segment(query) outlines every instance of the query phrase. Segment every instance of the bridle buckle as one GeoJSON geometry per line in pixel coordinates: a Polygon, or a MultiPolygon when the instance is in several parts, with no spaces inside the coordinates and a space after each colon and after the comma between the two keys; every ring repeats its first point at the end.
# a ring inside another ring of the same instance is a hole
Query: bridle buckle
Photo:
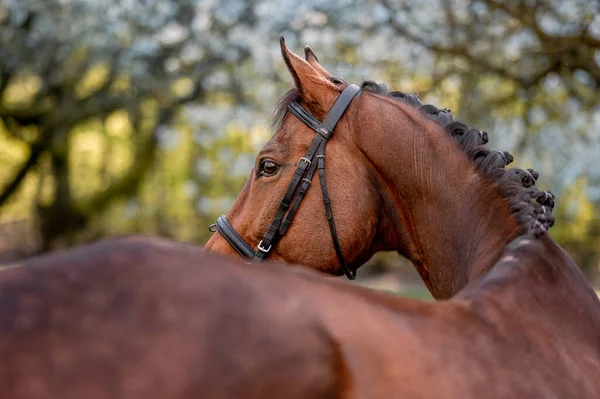
{"type": "Polygon", "coordinates": [[[308,165],[309,167],[311,164],[311,160],[309,160],[309,159],[305,157],[301,157],[299,161],[299,163],[304,162],[306,162],[308,165]]]}
{"type": "Polygon", "coordinates": [[[258,245],[258,249],[263,252],[267,253],[271,250],[272,246],[273,245],[269,245],[269,247],[265,249],[262,244],[263,244],[263,240],[261,240],[258,245]]]}

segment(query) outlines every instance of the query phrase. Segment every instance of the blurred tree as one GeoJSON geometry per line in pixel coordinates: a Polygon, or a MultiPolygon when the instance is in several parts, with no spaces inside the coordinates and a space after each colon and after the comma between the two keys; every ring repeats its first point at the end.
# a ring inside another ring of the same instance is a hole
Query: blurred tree
{"type": "Polygon", "coordinates": [[[529,1],[521,0],[506,0],[442,1],[433,7],[431,3],[427,5],[429,22],[417,29],[413,18],[424,13],[423,7],[406,5],[394,6],[392,0],[384,0],[383,6],[388,14],[386,28],[391,28],[398,35],[431,51],[437,58],[436,78],[432,82],[432,87],[453,76],[458,77],[465,94],[459,111],[466,117],[479,115],[487,109],[497,109],[506,105],[526,120],[528,126],[521,131],[515,150],[522,153],[532,136],[532,128],[535,123],[537,108],[547,115],[541,116],[549,119],[554,115],[567,120],[556,105],[564,105],[567,98],[577,101],[586,111],[597,105],[597,95],[600,88],[600,66],[597,59],[600,48],[600,31],[599,2],[591,0],[564,1],[546,0],[529,1]]]}
{"type": "MultiPolygon", "coordinates": [[[[80,0],[62,1],[25,0],[0,4],[0,99],[0,117],[7,135],[25,146],[27,154],[0,189],[0,207],[12,197],[36,165],[43,170],[38,179],[53,179],[53,191],[44,197],[41,190],[36,202],[44,248],[49,248],[57,239],[86,226],[94,214],[102,213],[114,198],[131,196],[155,161],[159,139],[183,104],[194,101],[202,103],[206,97],[206,82],[217,74],[233,74],[232,66],[248,57],[248,49],[226,39],[232,30],[252,26],[255,21],[251,2],[239,2],[153,1],[138,0],[93,2],[80,0]],[[91,192],[87,181],[87,191],[81,196],[74,192],[78,173],[73,169],[74,140],[79,128],[92,125],[101,132],[101,145],[106,147],[102,179],[91,192]],[[114,124],[126,125],[132,147],[130,163],[116,171],[111,170],[110,120],[114,124]]],[[[237,92],[230,84],[227,91],[237,92]]]]}

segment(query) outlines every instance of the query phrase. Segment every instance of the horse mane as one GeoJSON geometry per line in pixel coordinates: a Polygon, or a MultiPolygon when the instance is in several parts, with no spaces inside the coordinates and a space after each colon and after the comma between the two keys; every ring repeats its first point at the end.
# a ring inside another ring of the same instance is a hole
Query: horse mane
{"type": "MultiPolygon", "coordinates": [[[[513,161],[513,157],[509,152],[493,150],[486,147],[489,138],[487,132],[470,127],[462,122],[454,120],[449,109],[441,109],[429,104],[424,105],[418,95],[405,93],[398,91],[389,91],[384,84],[378,84],[372,81],[364,81],[361,86],[361,90],[389,97],[417,108],[421,114],[440,125],[454,140],[468,158],[475,166],[478,172],[497,186],[499,192],[508,205],[522,229],[522,234],[531,234],[538,236],[547,231],[554,223],[554,217],[552,213],[554,206],[554,196],[551,192],[538,190],[535,185],[539,175],[534,169],[505,168],[513,161]]],[[[298,91],[293,88],[281,98],[275,107],[271,127],[275,130],[280,127],[287,112],[288,105],[295,101],[302,101],[298,91]]]]}

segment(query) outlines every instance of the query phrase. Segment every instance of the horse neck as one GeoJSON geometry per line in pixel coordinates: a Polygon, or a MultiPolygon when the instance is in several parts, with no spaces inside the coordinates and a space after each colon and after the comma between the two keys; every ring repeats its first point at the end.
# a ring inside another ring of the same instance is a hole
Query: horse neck
{"type": "Polygon", "coordinates": [[[416,109],[391,99],[364,95],[356,118],[357,132],[370,132],[356,135],[355,142],[373,165],[379,182],[384,204],[378,235],[390,249],[395,249],[410,260],[414,264],[434,297],[441,299],[450,297],[473,279],[488,270],[500,257],[505,246],[520,233],[520,229],[506,202],[501,196],[497,188],[478,173],[452,139],[441,127],[418,114],[416,109]],[[367,118],[365,112],[371,115],[391,115],[393,117],[367,118]]]}

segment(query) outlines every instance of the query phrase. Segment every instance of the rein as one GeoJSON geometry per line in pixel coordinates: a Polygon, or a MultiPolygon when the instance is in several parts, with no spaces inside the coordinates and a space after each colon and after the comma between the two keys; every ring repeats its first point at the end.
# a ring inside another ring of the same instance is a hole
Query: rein
{"type": "Polygon", "coordinates": [[[291,181],[272,221],[259,244],[255,250],[241,237],[229,222],[225,215],[221,215],[214,224],[209,227],[210,232],[218,231],[239,254],[252,263],[259,263],[266,258],[271,250],[285,234],[295,215],[299,206],[311,184],[314,173],[318,170],[320,185],[327,218],[335,251],[341,266],[347,278],[353,280],[356,276],[356,270],[351,271],[343,257],[333,216],[331,202],[326,184],[324,154],[326,144],[333,134],[334,128],[356,95],[361,91],[357,85],[350,85],[344,89],[330,109],[323,122],[320,121],[307,111],[297,102],[291,103],[288,107],[289,112],[317,133],[304,156],[300,159],[291,181]]]}

